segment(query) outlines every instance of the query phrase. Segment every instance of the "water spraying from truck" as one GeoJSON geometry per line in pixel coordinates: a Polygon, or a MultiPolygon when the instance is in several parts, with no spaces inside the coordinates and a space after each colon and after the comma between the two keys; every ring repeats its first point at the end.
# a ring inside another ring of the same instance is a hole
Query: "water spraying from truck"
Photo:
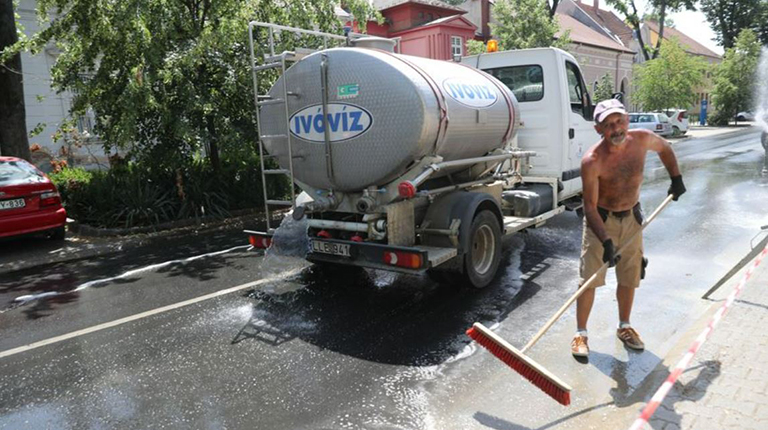
{"type": "Polygon", "coordinates": [[[761,127],[764,132],[768,132],[768,46],[762,48],[762,50],[758,66],[757,75],[757,79],[755,91],[755,119],[758,126],[761,127]]]}

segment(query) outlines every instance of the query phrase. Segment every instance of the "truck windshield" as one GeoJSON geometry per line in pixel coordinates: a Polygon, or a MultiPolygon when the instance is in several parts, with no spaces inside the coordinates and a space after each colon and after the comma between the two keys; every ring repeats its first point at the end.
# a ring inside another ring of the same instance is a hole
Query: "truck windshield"
{"type": "Polygon", "coordinates": [[[542,100],[544,91],[542,66],[536,65],[526,65],[524,66],[515,66],[487,69],[483,70],[498,79],[508,87],[513,93],[519,102],[526,102],[542,100]]]}

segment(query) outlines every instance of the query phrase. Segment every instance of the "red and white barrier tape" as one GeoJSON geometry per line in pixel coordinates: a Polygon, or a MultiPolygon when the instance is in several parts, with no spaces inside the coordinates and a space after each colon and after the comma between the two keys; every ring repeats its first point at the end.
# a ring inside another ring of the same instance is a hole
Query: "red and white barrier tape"
{"type": "Polygon", "coordinates": [[[701,346],[709,337],[711,333],[740,293],[743,287],[752,275],[754,269],[758,267],[762,260],[768,253],[768,244],[756,258],[753,264],[747,271],[744,276],[728,297],[723,305],[718,310],[707,326],[697,338],[684,356],[675,367],[666,380],[657,391],[630,428],[630,430],[640,430],[648,421],[662,402],[679,377],[687,367],[701,346]]]}

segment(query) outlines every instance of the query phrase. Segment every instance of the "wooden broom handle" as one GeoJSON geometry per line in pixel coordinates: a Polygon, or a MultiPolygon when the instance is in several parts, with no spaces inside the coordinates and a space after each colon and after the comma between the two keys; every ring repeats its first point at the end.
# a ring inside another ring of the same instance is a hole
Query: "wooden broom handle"
{"type": "MultiPolygon", "coordinates": [[[[605,262],[567,301],[548,321],[530,341],[521,349],[521,353],[524,353],[538,341],[543,335],[559,318],[575,300],[582,295],[587,288],[591,288],[597,277],[600,273],[607,269],[609,263],[605,262]]],[[[669,194],[666,198],[648,218],[643,224],[640,231],[636,232],[617,252],[619,254],[634,240],[637,235],[641,234],[645,227],[673,200],[673,195],[669,194]]]]}

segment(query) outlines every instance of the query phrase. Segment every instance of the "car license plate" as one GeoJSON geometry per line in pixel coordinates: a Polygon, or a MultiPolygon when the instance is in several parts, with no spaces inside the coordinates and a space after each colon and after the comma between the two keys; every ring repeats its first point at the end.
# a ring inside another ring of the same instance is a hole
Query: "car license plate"
{"type": "Polygon", "coordinates": [[[16,199],[10,200],[0,201],[0,210],[13,209],[25,207],[25,200],[22,198],[18,199],[16,199]]]}
{"type": "Polygon", "coordinates": [[[311,241],[312,251],[317,253],[321,253],[333,255],[350,257],[350,245],[348,244],[331,243],[313,240],[311,241]]]}

